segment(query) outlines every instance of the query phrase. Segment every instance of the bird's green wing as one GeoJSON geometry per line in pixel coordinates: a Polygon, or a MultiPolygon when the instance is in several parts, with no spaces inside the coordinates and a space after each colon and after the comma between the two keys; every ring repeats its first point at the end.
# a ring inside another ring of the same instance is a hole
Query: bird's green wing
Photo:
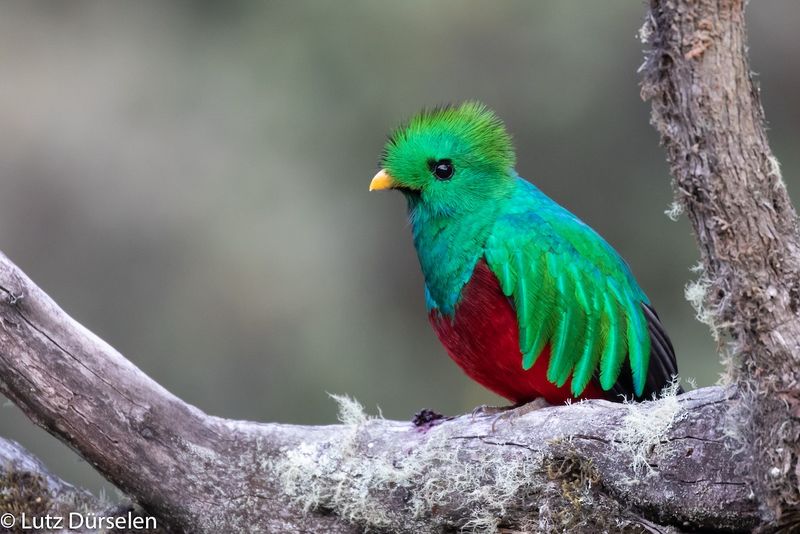
{"type": "Polygon", "coordinates": [[[593,376],[597,375],[603,390],[611,390],[617,381],[624,361],[628,356],[635,395],[641,397],[647,379],[651,342],[647,319],[643,306],[648,304],[647,298],[634,280],[625,262],[598,234],[565,210],[555,207],[538,212],[527,211],[500,217],[486,243],[485,254],[488,265],[498,279],[504,294],[512,300],[517,314],[523,368],[530,369],[545,346],[550,345],[551,357],[547,372],[547,379],[561,388],[571,378],[571,391],[576,397],[581,394],[593,376]]]}

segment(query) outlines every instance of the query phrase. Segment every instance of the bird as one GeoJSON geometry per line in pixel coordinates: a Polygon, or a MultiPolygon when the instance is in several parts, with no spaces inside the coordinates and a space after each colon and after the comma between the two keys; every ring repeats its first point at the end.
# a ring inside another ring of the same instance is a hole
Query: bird
{"type": "Polygon", "coordinates": [[[515,171],[515,150],[505,125],[494,112],[478,101],[467,102],[425,109],[392,130],[382,152],[378,173],[370,181],[369,190],[397,190],[406,198],[412,238],[424,279],[424,296],[429,322],[451,359],[473,380],[519,407],[541,401],[550,405],[586,399],[603,399],[619,402],[649,400],[677,381],[678,372],[674,348],[657,313],[622,257],[594,230],[515,171]]]}

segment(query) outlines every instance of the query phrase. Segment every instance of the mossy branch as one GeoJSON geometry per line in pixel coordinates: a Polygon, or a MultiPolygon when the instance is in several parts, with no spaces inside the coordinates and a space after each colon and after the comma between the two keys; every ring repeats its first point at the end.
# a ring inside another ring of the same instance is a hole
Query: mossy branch
{"type": "MultiPolygon", "coordinates": [[[[115,505],[98,498],[87,491],[76,487],[62,480],[47,469],[38,459],[16,442],[0,437],[0,516],[11,513],[17,522],[11,527],[0,523],[0,531],[22,534],[34,530],[41,533],[42,528],[34,527],[34,518],[52,517],[57,518],[68,518],[72,513],[81,516],[120,517],[129,514],[136,517],[141,517],[144,524],[144,511],[129,501],[115,505]],[[20,520],[23,515],[28,519],[24,522],[20,520]]],[[[56,530],[68,532],[72,534],[88,534],[97,532],[97,529],[85,527],[77,521],[64,521],[60,526],[53,520],[49,523],[56,530]]],[[[163,534],[169,531],[157,528],[139,530],[137,534],[163,534]]]]}
{"type": "Polygon", "coordinates": [[[210,416],[174,397],[93,334],[74,321],[12,263],[0,253],[0,390],[40,425],[67,443],[128,495],[175,530],[197,532],[353,532],[368,529],[395,532],[432,532],[463,528],[485,531],[502,529],[597,528],[659,524],[735,530],[755,525],[761,521],[745,477],[734,466],[749,463],[746,456],[736,455],[719,421],[735,391],[711,387],[634,406],[595,401],[537,411],[492,431],[490,418],[459,417],[430,427],[366,417],[354,402],[343,397],[342,425],[312,427],[232,421],[210,416]]]}

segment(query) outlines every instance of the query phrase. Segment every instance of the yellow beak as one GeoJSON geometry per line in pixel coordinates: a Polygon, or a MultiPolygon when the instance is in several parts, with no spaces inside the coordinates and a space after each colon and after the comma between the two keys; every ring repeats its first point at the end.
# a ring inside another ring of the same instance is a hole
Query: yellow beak
{"type": "Polygon", "coordinates": [[[392,189],[395,185],[395,181],[388,173],[385,169],[381,169],[372,179],[369,186],[369,191],[392,189]]]}

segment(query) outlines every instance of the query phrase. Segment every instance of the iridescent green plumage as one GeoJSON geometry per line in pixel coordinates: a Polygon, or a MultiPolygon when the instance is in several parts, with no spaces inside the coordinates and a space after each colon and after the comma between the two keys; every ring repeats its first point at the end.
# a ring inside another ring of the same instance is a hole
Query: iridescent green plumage
{"type": "Polygon", "coordinates": [[[602,389],[611,389],[619,375],[620,367],[629,352],[635,391],[642,393],[647,372],[650,344],[645,315],[639,303],[648,303],[647,298],[632,277],[626,264],[606,242],[590,228],[527,182],[517,179],[516,191],[505,201],[506,207],[493,225],[485,246],[485,257],[507,296],[513,299],[518,316],[523,367],[531,368],[545,343],[551,343],[551,357],[547,375],[550,381],[562,387],[572,374],[571,390],[577,397],[598,369],[602,389]]]}
{"type": "Polygon", "coordinates": [[[478,262],[484,259],[499,282],[502,292],[511,300],[517,317],[521,366],[530,370],[545,347],[550,346],[550,360],[545,377],[560,388],[569,382],[572,394],[578,398],[594,377],[605,390],[616,389],[627,356],[633,391],[637,397],[658,387],[674,373],[674,354],[646,297],[623,260],[601,236],[515,173],[512,141],[498,118],[481,104],[470,102],[458,106],[423,112],[398,129],[389,137],[383,161],[390,186],[402,190],[408,199],[414,241],[425,277],[427,307],[451,318],[457,311],[460,297],[478,262]],[[657,343],[659,372],[648,375],[652,335],[667,341],[657,343]],[[433,171],[442,161],[456,169],[451,177],[439,180],[433,171]]]}

